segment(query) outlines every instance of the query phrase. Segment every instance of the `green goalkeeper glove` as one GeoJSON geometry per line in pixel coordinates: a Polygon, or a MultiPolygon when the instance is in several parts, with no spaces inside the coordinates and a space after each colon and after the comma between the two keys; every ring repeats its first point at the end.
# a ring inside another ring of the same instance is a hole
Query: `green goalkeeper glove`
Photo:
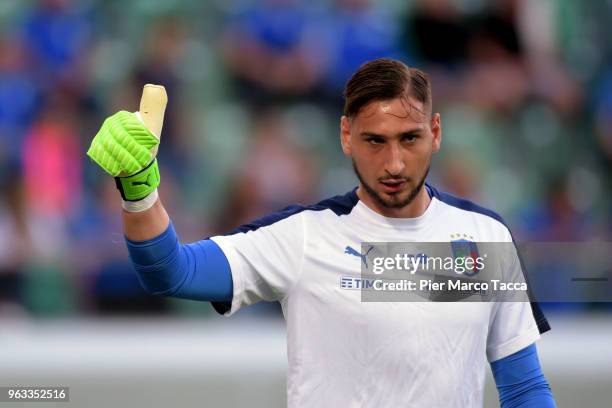
{"type": "Polygon", "coordinates": [[[87,154],[91,158],[110,175],[114,177],[123,199],[127,201],[137,201],[149,195],[159,184],[160,180],[157,162],[150,149],[159,144],[159,140],[148,130],[135,113],[120,111],[106,119],[101,128],[94,138],[87,154]]]}
{"type": "MultiPolygon", "coordinates": [[[[167,99],[164,87],[147,84],[144,89],[141,101],[140,112],[135,113],[124,111],[120,111],[107,118],[93,140],[87,154],[92,159],[109,174],[114,177],[124,202],[137,202],[144,199],[155,192],[160,182],[160,176],[156,158],[157,150],[160,141],[157,135],[161,133],[164,111],[167,99]]],[[[136,211],[143,211],[140,207],[136,211]]]]}

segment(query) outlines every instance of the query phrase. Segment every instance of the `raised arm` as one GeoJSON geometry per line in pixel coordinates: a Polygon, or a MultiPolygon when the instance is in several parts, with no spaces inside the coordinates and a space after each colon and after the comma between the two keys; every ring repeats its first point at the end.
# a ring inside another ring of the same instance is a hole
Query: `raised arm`
{"type": "Polygon", "coordinates": [[[115,181],[122,198],[124,232],[130,256],[142,285],[149,293],[200,300],[217,301],[230,301],[232,297],[232,279],[229,264],[222,250],[212,240],[204,240],[189,244],[181,244],[175,232],[169,217],[158,196],[157,188],[160,178],[156,157],[162,128],[167,96],[164,87],[149,84],[144,87],[139,113],[121,111],[107,118],[93,141],[87,154],[110,175],[115,177],[115,181]]]}

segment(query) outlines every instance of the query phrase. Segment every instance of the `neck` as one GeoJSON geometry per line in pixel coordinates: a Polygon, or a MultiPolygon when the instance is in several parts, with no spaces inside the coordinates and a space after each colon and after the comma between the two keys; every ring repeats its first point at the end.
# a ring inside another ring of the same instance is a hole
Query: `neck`
{"type": "Polygon", "coordinates": [[[411,203],[401,208],[391,208],[383,206],[377,201],[372,198],[365,190],[361,184],[357,191],[357,196],[365,205],[374,211],[386,217],[395,218],[415,218],[424,214],[430,203],[431,199],[424,185],[411,203]]]}

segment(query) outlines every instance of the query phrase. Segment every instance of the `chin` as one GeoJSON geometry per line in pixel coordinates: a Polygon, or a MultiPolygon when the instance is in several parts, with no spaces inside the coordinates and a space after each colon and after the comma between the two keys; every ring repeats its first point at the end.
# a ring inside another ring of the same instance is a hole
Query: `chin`
{"type": "Polygon", "coordinates": [[[389,208],[401,208],[405,207],[405,206],[410,203],[406,203],[409,194],[406,192],[393,193],[379,192],[379,196],[382,200],[385,206],[389,208]]]}

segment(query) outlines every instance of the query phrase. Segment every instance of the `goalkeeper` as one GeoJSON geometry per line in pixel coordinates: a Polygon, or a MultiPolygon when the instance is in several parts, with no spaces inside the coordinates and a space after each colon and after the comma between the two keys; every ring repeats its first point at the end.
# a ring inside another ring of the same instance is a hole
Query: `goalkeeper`
{"type": "Polygon", "coordinates": [[[238,228],[228,234],[188,244],[181,244],[157,193],[160,178],[155,158],[161,130],[164,96],[151,105],[142,102],[139,114],[120,112],[106,119],[87,154],[115,179],[123,201],[123,220],[129,253],[143,287],[152,294],[210,301],[218,312],[230,316],[240,308],[262,300],[280,302],[287,323],[288,361],[287,399],[289,407],[483,407],[485,363],[489,362],[498,388],[501,407],[555,407],[550,388],[540,368],[535,343],[550,326],[536,303],[522,302],[401,303],[397,302],[361,303],[361,294],[349,284],[360,272],[363,255],[357,250],[362,242],[447,242],[458,230],[483,242],[512,242],[510,231],[497,213],[440,191],[425,182],[433,154],[439,150],[442,135],[440,114],[432,112],[431,90],[427,75],[396,60],[378,59],[361,66],[346,85],[344,113],[340,120],[340,141],[344,154],[351,158],[360,185],[353,190],[309,206],[292,206],[238,228]]]}

